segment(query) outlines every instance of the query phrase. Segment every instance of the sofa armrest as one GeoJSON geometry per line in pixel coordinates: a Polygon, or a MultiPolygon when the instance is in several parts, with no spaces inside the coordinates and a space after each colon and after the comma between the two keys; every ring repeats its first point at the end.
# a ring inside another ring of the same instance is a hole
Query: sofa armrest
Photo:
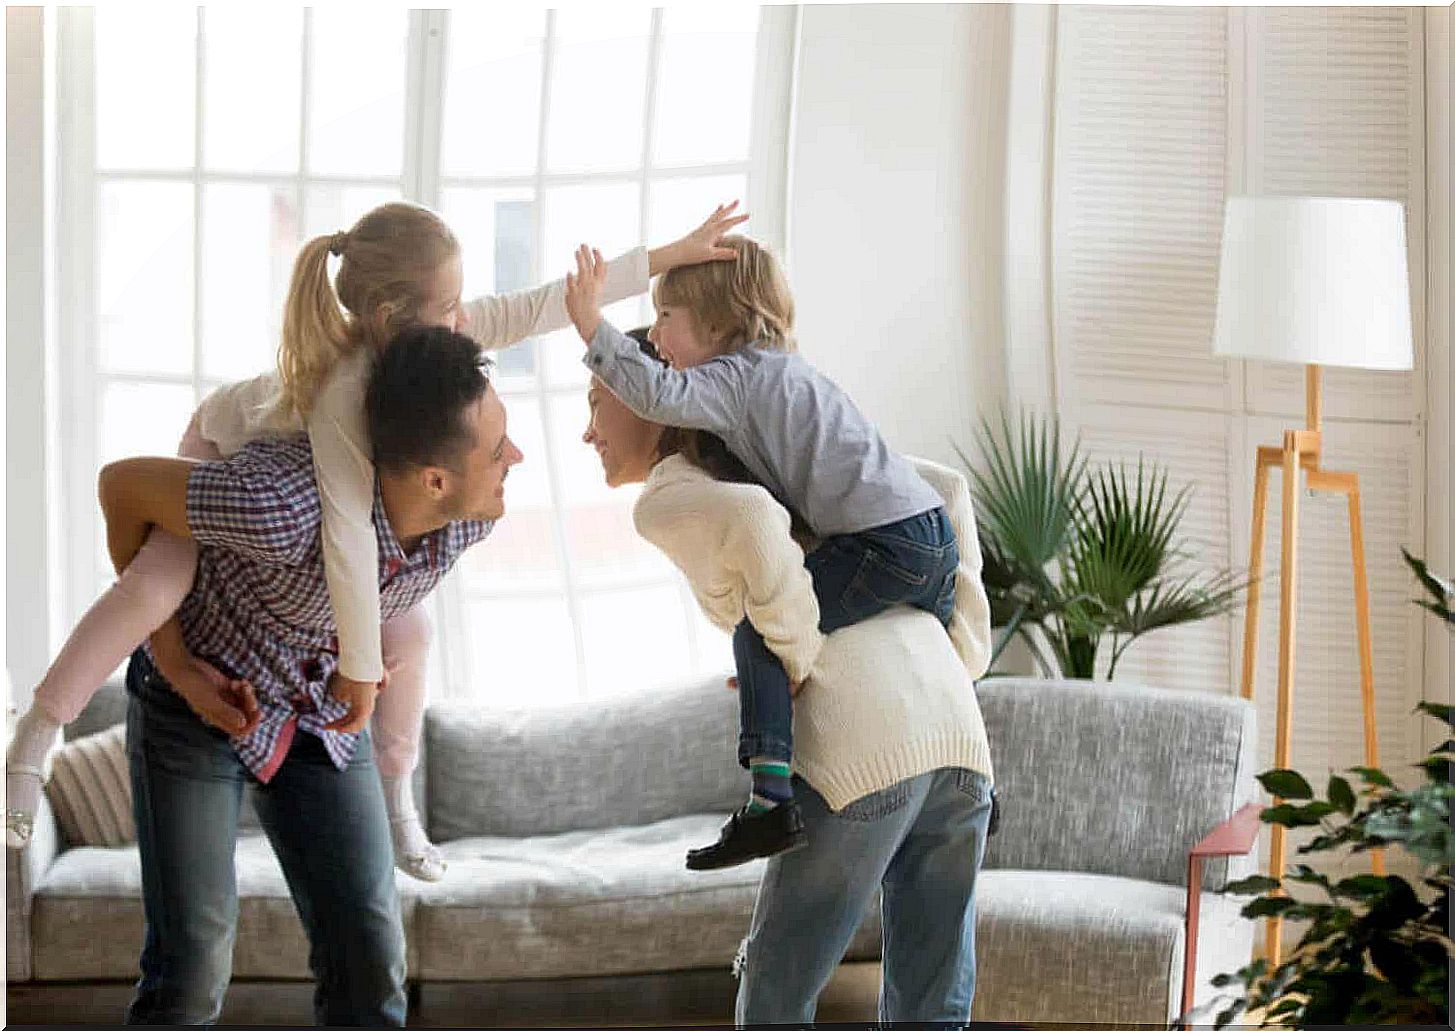
{"type": "Polygon", "coordinates": [[[5,849],[6,863],[6,954],[7,980],[13,982],[30,980],[32,976],[32,950],[31,919],[34,896],[37,887],[63,847],[60,832],[48,800],[42,792],[34,823],[31,839],[23,849],[5,849]]]}
{"type": "Polygon", "coordinates": [[[1187,897],[1185,919],[1185,945],[1181,1015],[1185,1019],[1193,1004],[1195,984],[1198,925],[1200,910],[1203,863],[1209,858],[1247,854],[1254,848],[1260,826],[1259,817],[1264,807],[1254,801],[1241,807],[1196,844],[1189,853],[1187,897]]]}

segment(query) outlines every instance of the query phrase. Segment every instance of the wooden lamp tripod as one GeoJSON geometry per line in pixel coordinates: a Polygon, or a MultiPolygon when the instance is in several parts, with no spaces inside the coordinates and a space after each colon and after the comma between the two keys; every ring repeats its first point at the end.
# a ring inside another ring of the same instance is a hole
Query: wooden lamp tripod
{"type": "MultiPolygon", "coordinates": [[[[1413,365],[1402,205],[1392,201],[1342,198],[1230,197],[1225,216],[1214,352],[1228,356],[1306,364],[1306,428],[1284,431],[1282,446],[1257,448],[1241,685],[1242,696],[1252,700],[1268,482],[1271,470],[1282,470],[1279,649],[1275,767],[1290,768],[1292,744],[1292,700],[1295,662],[1299,486],[1305,476],[1308,490],[1345,494],[1349,510],[1366,766],[1378,766],[1369,602],[1358,474],[1323,469],[1321,365],[1408,370],[1413,365]]],[[[1268,874],[1280,878],[1285,867],[1285,827],[1272,825],[1268,874]]],[[[1281,957],[1281,919],[1271,916],[1267,925],[1266,956],[1275,968],[1281,957]]],[[[1382,851],[1371,854],[1375,874],[1384,874],[1382,851]]]]}

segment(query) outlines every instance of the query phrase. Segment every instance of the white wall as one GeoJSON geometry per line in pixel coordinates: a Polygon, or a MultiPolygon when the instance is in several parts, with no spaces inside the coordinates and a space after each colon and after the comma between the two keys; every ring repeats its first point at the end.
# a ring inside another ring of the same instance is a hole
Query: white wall
{"type": "Polygon", "coordinates": [[[803,354],[845,388],[897,449],[956,464],[951,439],[969,449],[981,407],[1000,402],[1004,380],[1001,253],[1006,87],[1004,56],[1009,50],[1010,12],[1005,6],[861,5],[807,7],[803,10],[797,104],[791,147],[794,160],[788,210],[788,271],[798,306],[799,338],[803,354]]]}
{"type": "Polygon", "coordinates": [[[51,588],[47,564],[45,397],[45,330],[43,166],[43,21],[40,7],[8,8],[6,12],[6,238],[5,489],[6,669],[13,682],[16,704],[26,708],[32,688],[48,662],[51,588]]]}

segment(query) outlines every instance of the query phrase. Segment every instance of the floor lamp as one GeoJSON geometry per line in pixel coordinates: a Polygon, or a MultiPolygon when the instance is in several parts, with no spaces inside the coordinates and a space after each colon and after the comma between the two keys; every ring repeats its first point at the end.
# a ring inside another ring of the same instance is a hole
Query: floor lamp
{"type": "MultiPolygon", "coordinates": [[[[1348,501],[1364,727],[1366,765],[1378,766],[1369,604],[1358,474],[1323,469],[1321,366],[1408,371],[1413,364],[1403,205],[1398,202],[1372,199],[1297,197],[1230,197],[1225,212],[1217,302],[1214,353],[1221,356],[1306,365],[1306,427],[1284,431],[1281,445],[1257,448],[1242,670],[1242,696],[1252,700],[1267,489],[1271,471],[1282,471],[1279,648],[1275,766],[1289,768],[1292,739],[1292,697],[1295,662],[1299,480],[1304,476],[1308,490],[1344,494],[1348,501]]],[[[1271,826],[1269,873],[1281,877],[1285,859],[1285,827],[1271,826]]],[[[1269,964],[1279,964],[1281,920],[1271,917],[1266,931],[1269,964]]],[[[1384,873],[1382,851],[1371,854],[1375,873],[1384,873]]]]}

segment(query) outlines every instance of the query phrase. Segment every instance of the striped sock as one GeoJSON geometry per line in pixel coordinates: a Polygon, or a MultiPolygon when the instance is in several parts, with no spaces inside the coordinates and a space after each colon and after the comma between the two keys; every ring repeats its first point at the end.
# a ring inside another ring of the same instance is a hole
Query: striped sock
{"type": "Polygon", "coordinates": [[[791,768],[788,762],[759,757],[750,758],[749,767],[752,779],[752,789],[748,805],[748,813],[759,813],[768,811],[793,798],[791,782],[791,768]]]}

